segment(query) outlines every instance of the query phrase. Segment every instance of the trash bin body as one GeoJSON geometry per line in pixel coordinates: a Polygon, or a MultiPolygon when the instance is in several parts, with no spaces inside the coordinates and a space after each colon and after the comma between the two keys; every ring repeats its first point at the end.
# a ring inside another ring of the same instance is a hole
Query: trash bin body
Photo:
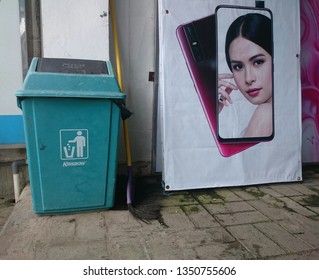
{"type": "MultiPolygon", "coordinates": [[[[79,73],[77,69],[69,69],[72,73],[60,72],[60,68],[47,71],[39,68],[40,59],[35,58],[32,62],[25,81],[23,90],[17,92],[18,104],[22,110],[23,114],[32,198],[33,212],[40,214],[48,214],[112,208],[114,204],[117,160],[118,141],[120,118],[120,109],[114,101],[124,100],[125,95],[121,93],[109,62],[99,62],[105,64],[106,70],[101,73],[79,73]]],[[[76,64],[81,62],[84,69],[86,61],[80,61],[66,60],[76,68],[76,64]]],[[[46,63],[55,62],[54,58],[50,60],[46,63]]],[[[67,62],[60,60],[61,64],[67,62]]]]}

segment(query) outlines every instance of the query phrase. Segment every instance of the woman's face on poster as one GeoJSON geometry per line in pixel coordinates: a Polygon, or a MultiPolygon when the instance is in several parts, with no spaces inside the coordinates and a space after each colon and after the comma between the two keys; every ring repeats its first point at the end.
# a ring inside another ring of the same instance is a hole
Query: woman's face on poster
{"type": "Polygon", "coordinates": [[[262,104],[267,102],[271,102],[272,98],[272,58],[267,51],[258,45],[242,37],[237,37],[230,45],[229,52],[231,67],[234,77],[234,79],[239,89],[248,101],[256,105],[262,104]]]}

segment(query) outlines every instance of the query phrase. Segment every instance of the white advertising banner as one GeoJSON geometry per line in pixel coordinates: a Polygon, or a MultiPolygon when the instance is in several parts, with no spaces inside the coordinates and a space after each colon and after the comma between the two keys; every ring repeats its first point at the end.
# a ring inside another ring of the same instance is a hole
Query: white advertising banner
{"type": "Polygon", "coordinates": [[[299,1],[295,0],[238,1],[224,0],[159,0],[159,82],[163,164],[163,179],[166,191],[189,189],[248,185],[302,180],[301,141],[301,96],[300,71],[300,22],[299,1]]]}

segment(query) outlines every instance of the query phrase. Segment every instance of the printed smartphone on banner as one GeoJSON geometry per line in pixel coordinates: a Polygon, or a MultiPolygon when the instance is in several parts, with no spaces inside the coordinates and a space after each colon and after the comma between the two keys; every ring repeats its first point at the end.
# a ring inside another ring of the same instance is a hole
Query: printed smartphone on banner
{"type": "Polygon", "coordinates": [[[256,8],[222,5],[217,7],[215,12],[216,28],[217,69],[216,74],[216,103],[217,137],[219,142],[226,143],[271,141],[274,136],[274,100],[273,77],[273,33],[272,14],[270,10],[263,8],[256,8]]]}
{"type": "Polygon", "coordinates": [[[207,119],[213,136],[220,153],[223,157],[228,157],[238,153],[252,146],[257,143],[246,143],[228,144],[220,142],[217,138],[216,117],[216,48],[215,15],[210,15],[210,16],[193,21],[179,26],[176,31],[177,37],[191,77],[193,81],[194,85],[207,119]]]}

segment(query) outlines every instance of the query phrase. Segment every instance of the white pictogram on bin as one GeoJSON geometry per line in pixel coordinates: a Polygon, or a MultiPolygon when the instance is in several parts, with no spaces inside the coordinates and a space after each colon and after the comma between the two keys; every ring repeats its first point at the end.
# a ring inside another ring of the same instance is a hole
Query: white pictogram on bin
{"type": "Polygon", "coordinates": [[[61,129],[60,132],[60,154],[61,160],[87,159],[89,156],[89,145],[88,130],[86,129],[61,129]]]}

